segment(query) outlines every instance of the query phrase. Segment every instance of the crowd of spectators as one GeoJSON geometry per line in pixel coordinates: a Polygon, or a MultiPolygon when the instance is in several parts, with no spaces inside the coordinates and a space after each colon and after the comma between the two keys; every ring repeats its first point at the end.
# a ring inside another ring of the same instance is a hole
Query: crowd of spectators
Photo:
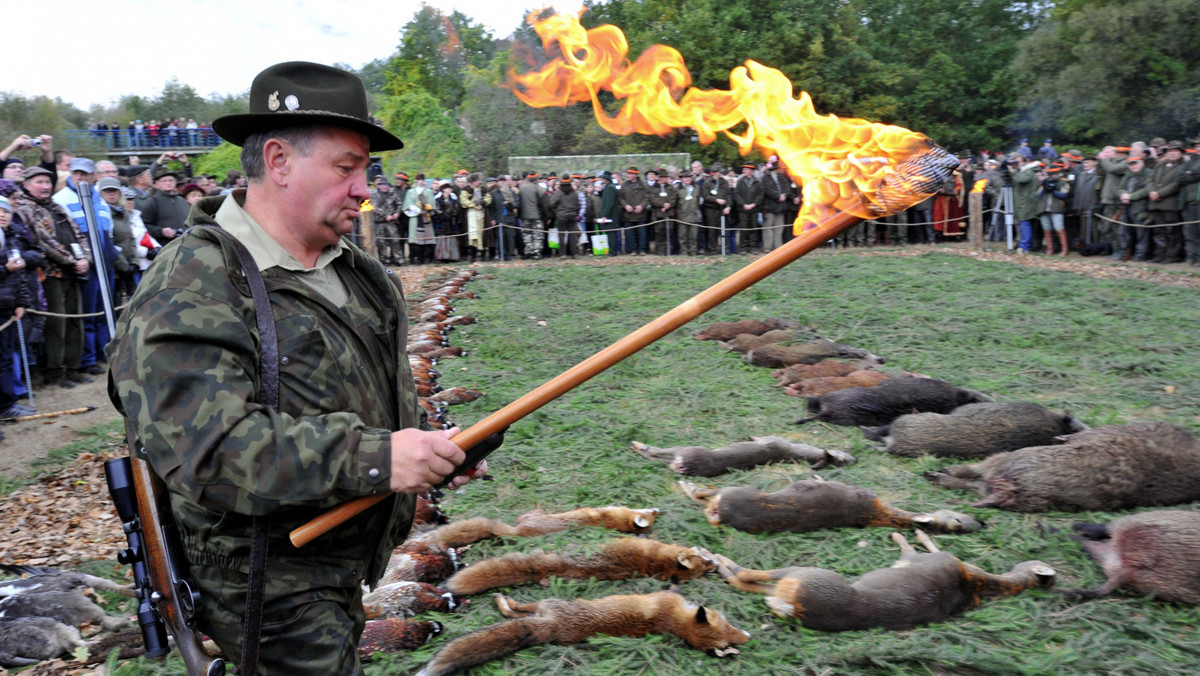
{"type": "Polygon", "coordinates": [[[89,123],[88,131],[91,135],[105,140],[107,148],[113,149],[130,148],[175,148],[213,146],[220,144],[220,139],[213,131],[207,122],[198,123],[192,118],[179,117],[172,119],[144,121],[140,119],[130,121],[123,127],[118,121],[110,125],[103,120],[89,123]]]}
{"type": "MultiPolygon", "coordinates": [[[[730,168],[694,162],[682,171],[674,167],[639,170],[535,173],[482,178],[463,169],[452,179],[430,181],[418,173],[414,185],[403,171],[392,180],[376,175],[369,221],[374,252],[388,265],[485,260],[535,259],[593,253],[612,255],[696,255],[766,253],[789,241],[803,198],[801,189],[774,157],[763,163],[730,168]]],[[[1200,265],[1200,138],[1174,142],[1159,138],[1086,155],[1076,148],[1060,154],[1048,138],[1035,150],[1023,139],[1012,153],[959,153],[959,166],[935,194],[901,213],[859,223],[830,241],[833,247],[905,246],[965,240],[973,209],[980,209],[987,241],[1007,243],[1020,253],[1107,255],[1115,259],[1200,265]],[[979,206],[973,206],[969,194],[982,192],[979,206]]]]}
{"type": "Polygon", "coordinates": [[[126,167],[105,159],[97,161],[53,148],[53,137],[20,135],[0,152],[0,245],[5,263],[0,275],[0,420],[36,413],[21,401],[29,396],[35,373],[41,386],[71,388],[106,373],[104,349],[110,338],[104,312],[102,282],[106,282],[113,307],[122,306],[161,247],[184,231],[190,205],[204,197],[223,194],[246,184],[240,171],[230,171],[222,183],[212,176],[195,174],[187,154],[165,151],[151,165],[142,165],[135,156],[126,167]],[[37,151],[40,163],[30,166],[14,153],[37,151]],[[95,232],[90,232],[84,202],[91,202],[95,232]],[[97,270],[103,269],[107,280],[101,280],[97,270]]]}
{"type": "MultiPolygon", "coordinates": [[[[391,180],[375,166],[369,203],[363,205],[357,236],[387,265],[608,255],[694,256],[769,252],[789,241],[802,201],[802,189],[773,156],[764,163],[728,167],[691,162],[691,167],[557,172],[487,177],[464,170],[444,181],[398,171],[391,180]]],[[[193,202],[246,186],[241,171],[230,171],[223,181],[195,172],[186,154],[166,149],[148,166],[131,156],[128,167],[53,150],[53,137],[20,135],[0,152],[0,247],[5,253],[0,285],[0,418],[20,417],[32,410],[19,402],[33,384],[21,376],[28,367],[47,386],[70,388],[104,373],[104,347],[109,339],[95,261],[101,255],[115,307],[128,298],[159,249],[183,232],[193,202]],[[89,233],[79,190],[87,183],[98,233],[89,233]],[[37,153],[39,163],[29,167],[15,152],[37,153]]],[[[1049,139],[1034,151],[1025,139],[1012,153],[959,154],[959,167],[936,194],[902,213],[859,223],[829,242],[834,247],[902,246],[960,240],[967,236],[971,191],[982,192],[981,209],[988,241],[1007,241],[1021,253],[1109,255],[1117,259],[1200,265],[1200,140],[1138,142],[1088,155],[1073,149],[1060,154],[1049,139]]],[[[194,144],[199,126],[177,119],[166,127],[133,125],[128,131],[96,124],[96,133],[127,134],[128,143],[139,143],[139,133],[166,147],[194,144]]]]}

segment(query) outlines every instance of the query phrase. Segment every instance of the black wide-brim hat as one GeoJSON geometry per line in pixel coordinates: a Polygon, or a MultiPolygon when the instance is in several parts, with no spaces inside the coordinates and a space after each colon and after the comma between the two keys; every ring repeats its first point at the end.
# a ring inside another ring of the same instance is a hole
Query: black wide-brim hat
{"type": "Polygon", "coordinates": [[[359,77],[350,72],[316,63],[295,61],[276,64],[257,74],[251,85],[248,113],[226,115],[214,120],[211,126],[222,139],[241,147],[249,136],[256,133],[297,126],[325,125],[345,128],[367,136],[371,152],[403,149],[403,142],[390,132],[370,121],[365,89],[359,77]]]}

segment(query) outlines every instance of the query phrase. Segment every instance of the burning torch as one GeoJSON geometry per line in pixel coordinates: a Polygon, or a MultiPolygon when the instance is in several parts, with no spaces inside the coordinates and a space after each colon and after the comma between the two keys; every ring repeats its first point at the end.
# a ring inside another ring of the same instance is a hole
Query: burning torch
{"type": "MultiPolygon", "coordinates": [[[[816,114],[808,93],[793,98],[791,81],[781,72],[751,61],[731,71],[731,90],[700,90],[690,87],[691,78],[680,54],[670,47],[655,44],[631,64],[626,57],[628,46],[622,31],[610,24],[585,31],[576,17],[558,14],[541,20],[535,12],[528,19],[549,53],[560,55],[535,72],[509,75],[509,84],[518,98],[534,107],[562,106],[591,101],[598,124],[614,134],[664,134],[684,126],[694,129],[702,143],[711,143],[720,132],[737,142],[743,155],[755,147],[777,156],[803,190],[804,202],[793,229],[797,237],[451,438],[468,453],[464,467],[474,466],[482,455],[470,452],[484,440],[692,320],[865,219],[878,218],[903,211],[934,193],[959,164],[957,159],[923,135],[894,126],[816,114]],[[604,90],[627,102],[617,114],[608,116],[597,95],[604,90]]],[[[387,496],[364,497],[341,505],[290,533],[294,545],[301,547],[387,496]]]]}

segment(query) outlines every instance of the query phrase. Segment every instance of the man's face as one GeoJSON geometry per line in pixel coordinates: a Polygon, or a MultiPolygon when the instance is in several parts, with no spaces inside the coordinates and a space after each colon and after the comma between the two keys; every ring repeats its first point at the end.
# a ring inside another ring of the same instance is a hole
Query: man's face
{"type": "Polygon", "coordinates": [[[37,175],[24,182],[25,189],[36,199],[45,199],[49,197],[53,188],[53,182],[49,176],[43,175],[37,175]]]}
{"type": "Polygon", "coordinates": [[[742,171],[743,175],[747,177],[752,176],[753,172],[753,169],[749,167],[743,167],[742,171]]]}
{"type": "Polygon", "coordinates": [[[91,183],[92,181],[92,174],[87,172],[79,171],[71,171],[71,177],[72,181],[76,186],[85,181],[91,183]]]}
{"type": "Polygon", "coordinates": [[[691,164],[691,169],[693,174],[698,175],[703,173],[703,166],[701,162],[697,161],[693,161],[691,164]]]}
{"type": "Polygon", "coordinates": [[[101,195],[105,202],[114,206],[122,206],[121,200],[122,196],[120,189],[108,188],[101,191],[101,195]]]}
{"type": "Polygon", "coordinates": [[[4,228],[8,226],[11,222],[12,218],[12,213],[8,209],[4,208],[0,208],[0,228],[4,228]]]}
{"type": "Polygon", "coordinates": [[[96,162],[95,169],[96,169],[95,174],[97,180],[107,177],[118,177],[118,169],[114,163],[107,161],[96,162]]]}
{"type": "Polygon", "coordinates": [[[1166,161],[1171,163],[1178,162],[1182,157],[1182,151],[1178,149],[1167,149],[1165,157],[1166,161]]]}
{"type": "Polygon", "coordinates": [[[164,176],[154,181],[154,187],[158,190],[164,192],[170,192],[176,189],[176,178],[173,176],[164,176]]]}
{"type": "Polygon", "coordinates": [[[332,128],[323,131],[307,157],[301,155],[290,146],[289,188],[297,201],[296,213],[307,215],[295,228],[300,229],[299,236],[310,246],[326,247],[337,243],[340,237],[351,232],[361,204],[370,195],[365,173],[369,159],[369,143],[364,135],[345,129],[332,128]]]}
{"type": "Polygon", "coordinates": [[[391,187],[390,184],[384,183],[376,183],[376,188],[380,190],[381,192],[385,193],[390,192],[391,187]]]}
{"type": "Polygon", "coordinates": [[[1096,165],[1096,161],[1091,159],[1085,159],[1083,162],[1083,166],[1086,171],[1090,172],[1094,170],[1096,165]]]}
{"type": "Polygon", "coordinates": [[[63,153],[59,162],[57,163],[56,168],[59,171],[69,171],[70,164],[74,157],[71,153],[63,153]]]}
{"type": "Polygon", "coordinates": [[[649,184],[655,184],[657,181],[657,174],[654,172],[647,172],[646,179],[649,184]]]}
{"type": "Polygon", "coordinates": [[[19,162],[14,162],[5,166],[3,172],[2,178],[19,182],[22,180],[25,166],[19,162]]]}

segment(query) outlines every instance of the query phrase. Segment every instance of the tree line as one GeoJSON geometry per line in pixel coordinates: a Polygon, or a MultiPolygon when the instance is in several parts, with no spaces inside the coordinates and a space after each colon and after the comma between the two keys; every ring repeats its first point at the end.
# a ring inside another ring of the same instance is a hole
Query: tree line
{"type": "MultiPolygon", "coordinates": [[[[672,46],[684,56],[696,87],[729,89],[729,71],[749,59],[783,71],[796,87],[811,94],[817,111],[893,124],[923,132],[950,150],[1011,150],[1022,136],[1090,149],[1158,136],[1177,138],[1200,135],[1200,33],[1189,27],[1200,12],[1199,0],[704,0],[590,0],[581,21],[588,28],[609,22],[624,30],[632,59],[656,42],[672,46]]],[[[507,156],[663,152],[689,152],[708,161],[737,162],[737,145],[724,138],[702,149],[689,129],[661,137],[609,135],[597,125],[588,106],[536,109],[524,105],[504,86],[509,69],[524,70],[547,58],[536,35],[526,22],[500,38],[467,15],[422,5],[402,28],[397,50],[360,68],[378,118],[406,141],[406,148],[388,155],[387,166],[443,176],[465,167],[495,174],[504,170],[507,156]]],[[[122,97],[114,107],[81,111],[59,100],[0,93],[0,131],[85,128],[88,120],[120,121],[184,116],[207,121],[225,113],[245,111],[245,96],[202,98],[190,86],[171,80],[158,98],[122,97]]],[[[614,112],[621,102],[602,99],[614,112]]]]}

